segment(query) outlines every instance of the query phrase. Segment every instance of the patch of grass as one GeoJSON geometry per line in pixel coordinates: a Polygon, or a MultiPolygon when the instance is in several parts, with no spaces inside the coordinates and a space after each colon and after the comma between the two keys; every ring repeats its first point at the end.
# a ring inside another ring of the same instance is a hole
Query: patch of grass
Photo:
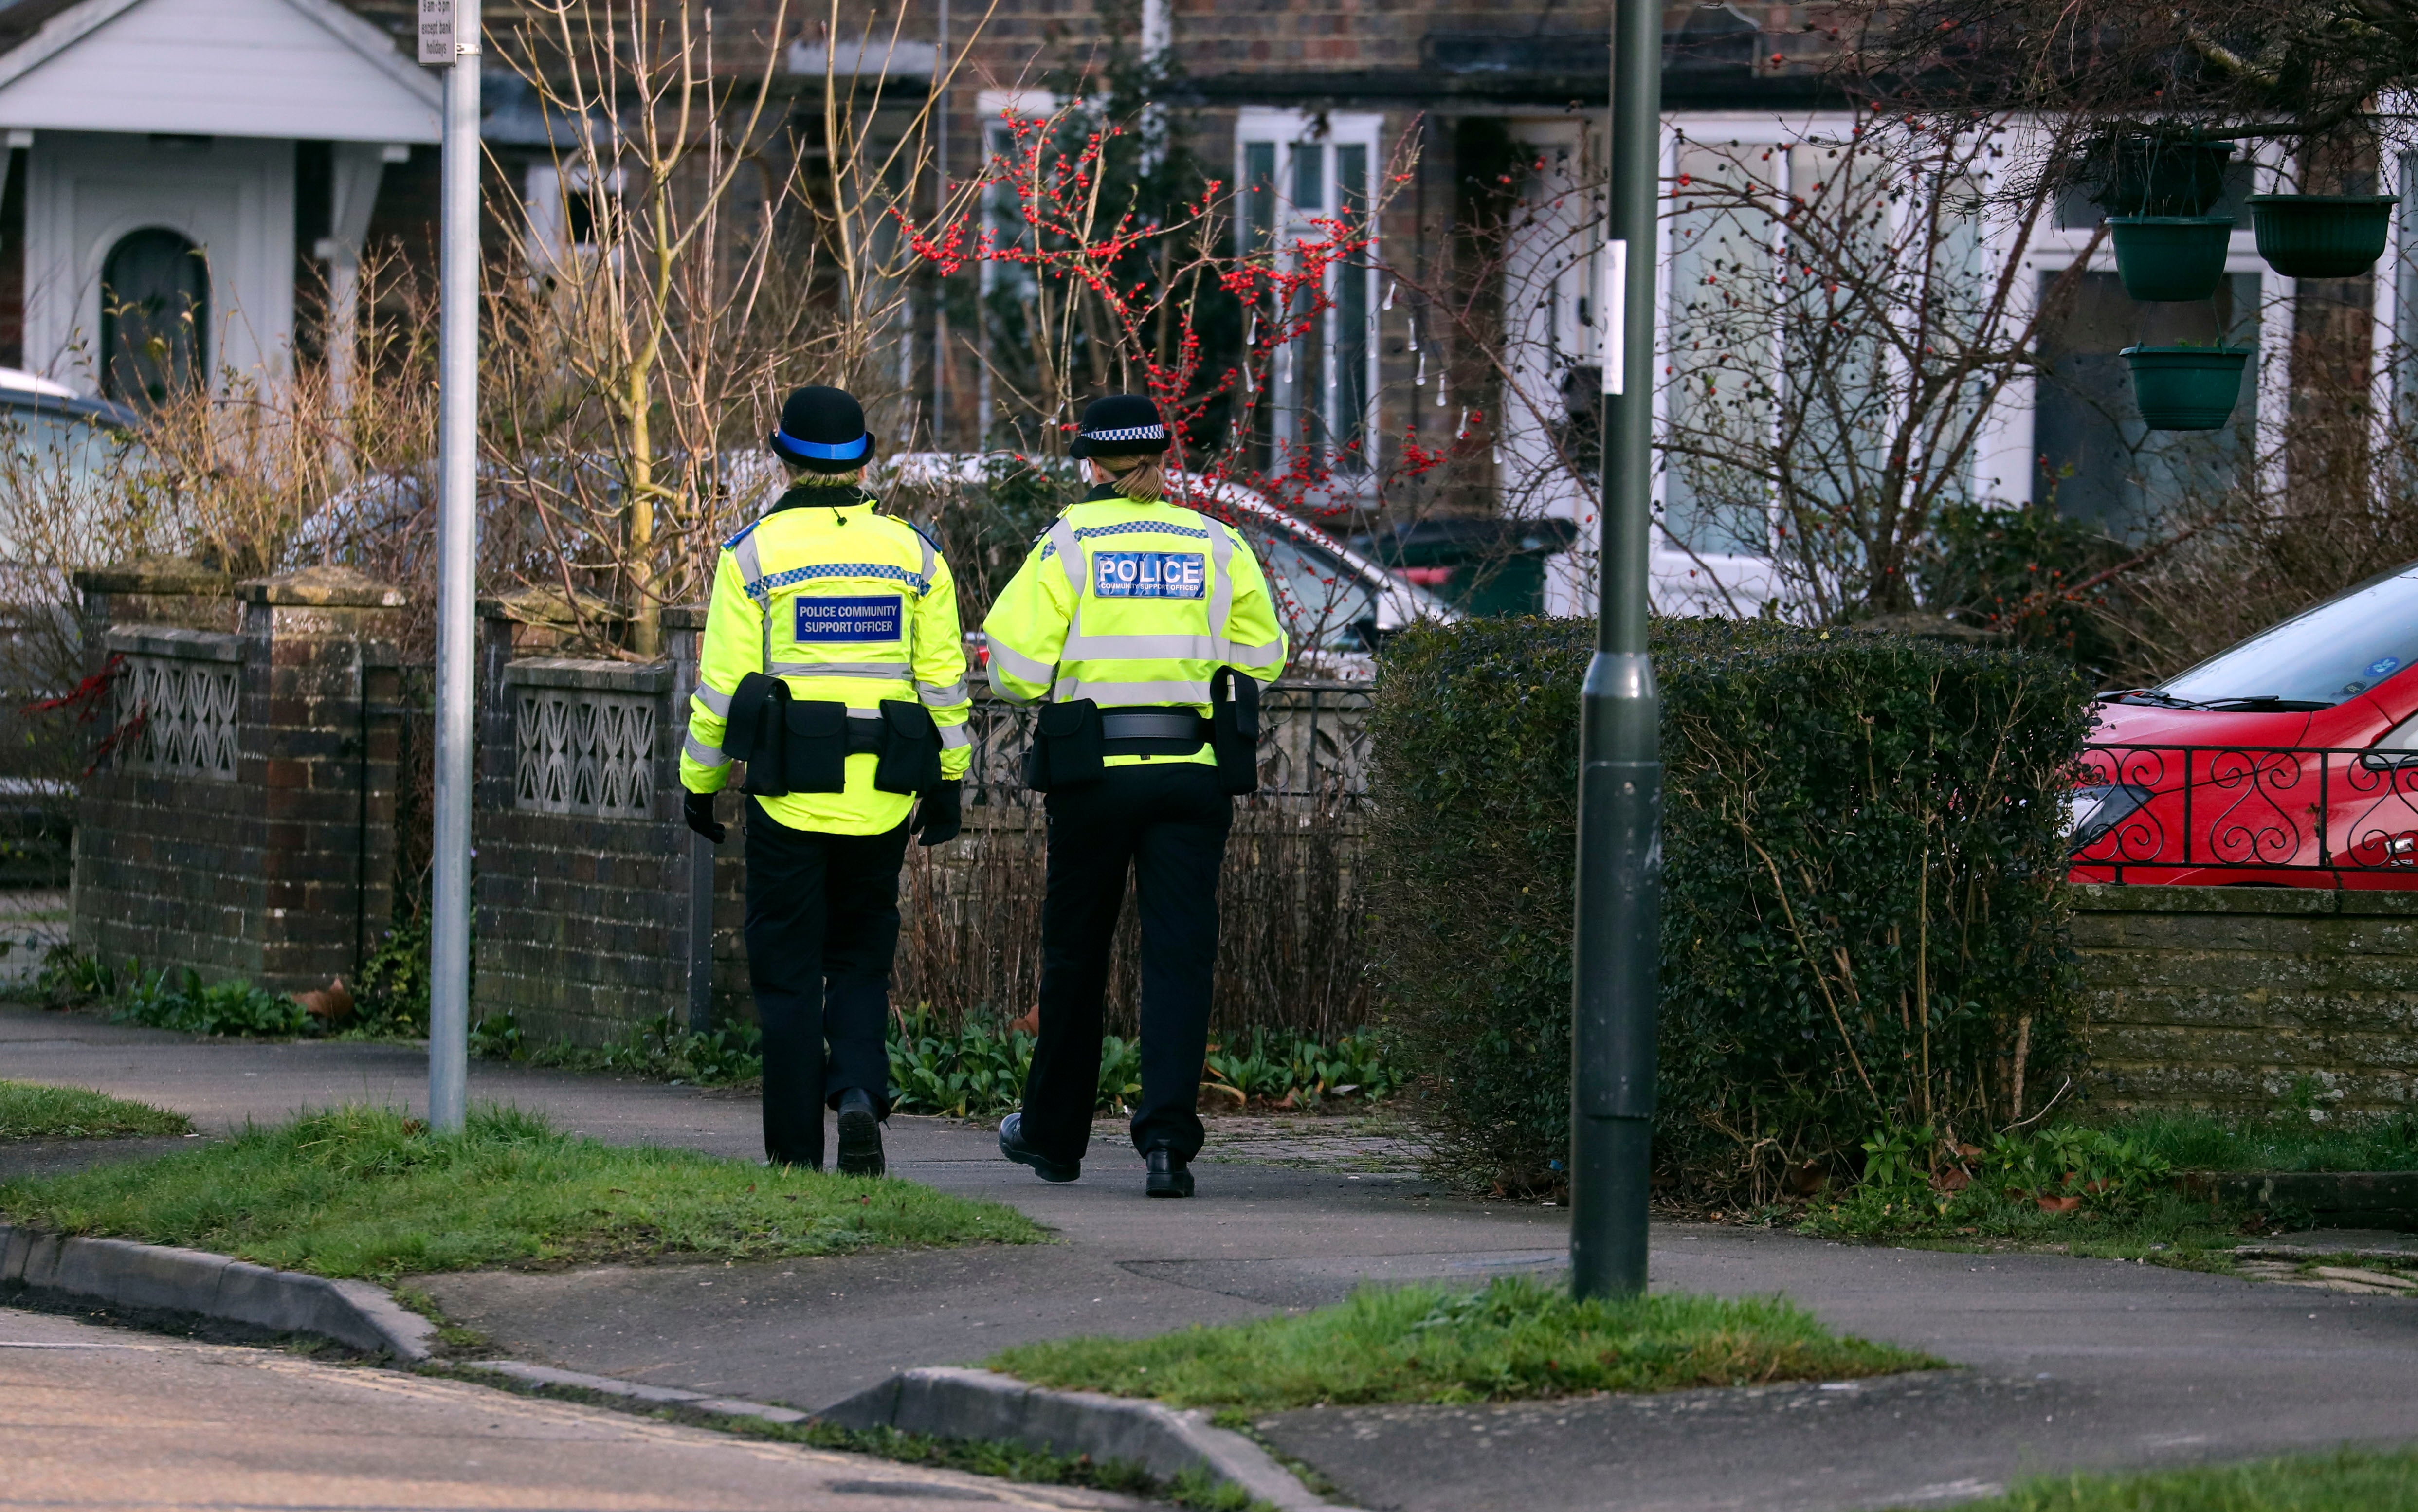
{"type": "Polygon", "coordinates": [[[1239,1325],[1199,1326],[1142,1340],[1086,1337],[1022,1345],[987,1360],[987,1367],[1042,1385],[1158,1398],[1176,1405],[1266,1411],[1324,1403],[1451,1403],[1533,1398],[1601,1391],[1645,1392],[1812,1379],[1844,1379],[1937,1367],[1941,1363],[1909,1352],[1832,1335],[1802,1309],[1779,1298],[1731,1301],[1685,1294],[1582,1303],[1531,1277],[1504,1277],[1471,1294],[1431,1286],[1362,1289],[1341,1305],[1239,1325]]]}
{"type": "Polygon", "coordinates": [[[186,1115],[84,1089],[0,1080],[0,1141],[43,1138],[89,1139],[179,1136],[193,1132],[186,1115]]]}
{"type": "Polygon", "coordinates": [[[556,1131],[541,1115],[490,1107],[475,1109],[463,1135],[441,1136],[390,1109],[346,1106],[158,1159],[0,1185],[0,1214],[65,1232],[118,1236],[232,1254],[259,1263],[332,1276],[377,1278],[483,1266],[569,1264],[669,1255],[742,1259],[842,1253],[873,1246],[1039,1242],[1044,1232],[1013,1208],[943,1194],[903,1180],[844,1178],[654,1147],[622,1148],[556,1131]]]}
{"type": "Polygon", "coordinates": [[[2133,1474],[2099,1474],[2040,1478],[2017,1486],[2002,1497],[1963,1504],[1967,1512],[2418,1512],[2418,1451],[2368,1452],[2345,1450],[2331,1456],[2281,1459],[2244,1464],[2133,1474]]]}
{"type": "Polygon", "coordinates": [[[2177,1170],[2328,1172],[2418,1170],[2418,1114],[2405,1112],[2380,1119],[2328,1118],[2321,1122],[2305,1109],[2288,1107],[2264,1116],[2227,1118],[2202,1112],[2137,1112],[2110,1126],[2121,1128],[2137,1145],[2163,1157],[2177,1170]]]}

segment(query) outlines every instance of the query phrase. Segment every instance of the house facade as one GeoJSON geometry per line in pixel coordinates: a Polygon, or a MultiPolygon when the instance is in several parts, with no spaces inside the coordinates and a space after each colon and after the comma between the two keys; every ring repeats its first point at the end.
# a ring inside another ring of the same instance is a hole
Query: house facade
{"type": "MultiPolygon", "coordinates": [[[[1377,7],[1363,0],[911,0],[901,12],[854,13],[835,42],[822,15],[776,19],[766,0],[715,8],[720,67],[745,75],[776,49],[774,156],[817,150],[825,77],[838,75],[895,114],[947,81],[941,170],[960,182],[1113,49],[1164,70],[1165,122],[1239,193],[1232,235],[1277,247],[1338,213],[1366,213],[1374,246],[1367,264],[1332,269],[1327,315],[1268,373],[1267,446],[1316,457],[1325,477],[1313,500],[1339,532],[1381,535],[1411,513],[1457,521],[1511,517],[1538,557],[1529,601],[1556,613],[1592,600],[1590,440],[1599,385],[1599,183],[1608,62],[1604,13],[1543,0],[1377,7]],[[1411,490],[1390,482],[1408,446],[1454,454],[1450,466],[1411,490]]],[[[425,250],[433,233],[437,81],[410,61],[411,8],[391,0],[19,0],[0,8],[0,126],[10,146],[0,216],[0,359],[113,398],[340,355],[360,248],[389,238],[425,250]]],[[[2242,218],[2213,338],[2257,345],[2235,430],[2215,440],[2166,441],[2142,432],[2120,354],[2158,313],[2132,304],[2093,240],[2096,208],[2061,205],[2021,245],[1982,250],[2017,262],[2018,302],[2039,297],[2080,259],[2072,305],[2038,333],[2046,380],[1999,394],[1958,487],[1981,500],[2048,504],[2121,535],[2155,514],[2163,493],[2258,463],[2311,401],[2294,374],[2296,328],[2333,330],[2325,360],[2367,362],[2389,408],[2397,330],[2411,310],[2397,237],[2383,276],[2305,292],[2264,269],[2242,218]]],[[[1775,201],[1820,188],[1824,160],[1805,145],[1856,130],[1856,106],[1827,85],[1819,8],[1688,4],[1664,11],[1664,165],[1673,185],[1699,182],[1749,153],[1775,201]]],[[[1752,613],[1772,592],[1773,518],[1756,487],[1672,466],[1658,469],[1657,595],[1667,610],[1752,613]]],[[[1698,288],[1783,257],[1777,237],[1675,191],[1660,252],[1665,428],[1693,424],[1707,335],[1698,288]]],[[[897,346],[911,444],[963,451],[1002,438],[980,320],[950,326],[932,297],[897,346]]],[[[581,195],[554,151],[560,131],[511,72],[491,63],[484,84],[490,168],[524,201],[533,252],[575,245],[581,195]]],[[[1783,389],[1813,359],[1778,338],[1737,363],[1749,382],[1783,389]]],[[[2243,162],[2228,196],[2275,187],[2286,163],[2243,162]]],[[[2407,176],[2398,160],[2379,166],[2387,191],[2407,176]]]]}

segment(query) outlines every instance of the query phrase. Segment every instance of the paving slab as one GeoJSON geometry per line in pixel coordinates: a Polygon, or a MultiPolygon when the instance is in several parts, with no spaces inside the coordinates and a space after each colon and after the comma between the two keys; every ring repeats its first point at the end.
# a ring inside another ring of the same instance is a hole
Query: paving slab
{"type": "Polygon", "coordinates": [[[1136,1512],[1151,1504],[1099,1491],[1033,1486],[731,1436],[573,1403],[535,1399],[469,1382],[317,1363],[275,1351],[183,1342],[0,1306],[0,1503],[12,1507],[306,1508],[366,1512],[398,1509],[610,1509],[614,1512],[770,1512],[862,1507],[895,1512],[961,1512],[967,1505],[1136,1512]]]}

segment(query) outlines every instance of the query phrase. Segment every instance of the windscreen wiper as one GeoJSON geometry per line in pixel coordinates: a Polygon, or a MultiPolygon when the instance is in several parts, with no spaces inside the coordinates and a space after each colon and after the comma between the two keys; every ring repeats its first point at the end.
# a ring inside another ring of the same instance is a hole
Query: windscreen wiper
{"type": "Polygon", "coordinates": [[[2105,692],[2096,695],[2097,701],[2119,703],[2140,703],[2153,706],[2197,710],[2206,710],[2210,706],[2165,693],[2156,689],[2141,688],[2105,692]]]}
{"type": "Polygon", "coordinates": [[[2273,695],[2247,695],[2209,701],[2199,707],[2211,711],[2315,711],[2334,708],[2334,704],[2319,701],[2288,699],[2273,695]]]}

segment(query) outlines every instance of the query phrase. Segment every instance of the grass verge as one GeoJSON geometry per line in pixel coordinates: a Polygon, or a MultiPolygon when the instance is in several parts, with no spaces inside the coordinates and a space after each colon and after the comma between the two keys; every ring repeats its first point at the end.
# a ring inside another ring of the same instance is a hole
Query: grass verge
{"type": "Polygon", "coordinates": [[[1429,1286],[1362,1289],[1342,1304],[1291,1317],[1187,1329],[1141,1340],[1088,1337],[1028,1344],[994,1355],[986,1365],[1036,1384],[1158,1398],[1173,1404],[1257,1412],[1330,1403],[1458,1403],[1541,1397],[1600,1391],[1646,1392],[1814,1379],[1845,1379],[1938,1367],[1941,1361],[1829,1332],[1805,1311],[1779,1298],[1733,1301],[1681,1294],[1582,1303],[1530,1277],[1506,1277],[1472,1294],[1429,1286]]]}
{"type": "Polygon", "coordinates": [[[83,1089],[0,1079],[0,1142],[45,1138],[86,1139],[180,1136],[193,1131],[186,1115],[83,1089]]]}
{"type": "Polygon", "coordinates": [[[511,1382],[482,1371],[439,1366],[423,1369],[496,1389],[582,1403],[746,1437],[849,1453],[1024,1483],[1088,1487],[1163,1501],[1199,1512],[1273,1512],[1268,1504],[1254,1501],[1239,1487],[1216,1481],[1195,1470],[1161,1481],[1139,1465],[1124,1460],[1095,1461],[1088,1456],[1062,1456],[1007,1442],[935,1437],[889,1428],[851,1429],[812,1419],[794,1425],[673,1406],[641,1404],[629,1397],[573,1386],[511,1382]]]}
{"type": "Polygon", "coordinates": [[[483,1266],[582,1263],[671,1255],[743,1259],[842,1253],[866,1247],[1039,1242],[1044,1231],[1011,1207],[954,1197],[899,1179],[867,1180],[778,1168],[676,1150],[610,1146],[553,1129],[541,1115],[491,1107],[475,1109],[463,1135],[440,1136],[391,1110],[348,1106],[149,1161],[0,1185],[0,1214],[66,1232],[117,1236],[232,1254],[258,1263],[332,1276],[377,1278],[483,1266]]]}
{"type": "Polygon", "coordinates": [[[2281,1459],[2250,1463],[2145,1474],[2041,1478],[2018,1486],[2001,1497],[1962,1504],[1967,1512],[2418,1512],[2418,1451],[2364,1452],[2348,1450],[2331,1456],[2281,1459]]]}

